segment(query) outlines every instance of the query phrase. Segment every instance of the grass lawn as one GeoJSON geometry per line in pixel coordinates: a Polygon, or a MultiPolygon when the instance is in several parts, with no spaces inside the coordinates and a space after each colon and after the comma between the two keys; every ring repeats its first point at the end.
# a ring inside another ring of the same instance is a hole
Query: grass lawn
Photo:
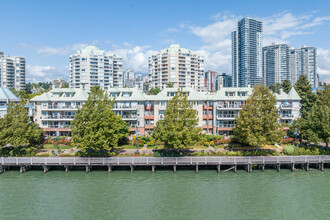
{"type": "MultiPolygon", "coordinates": [[[[45,144],[41,147],[44,149],[49,149],[47,150],[55,149],[57,148],[56,145],[52,144],[45,144]]],[[[58,148],[60,150],[69,149],[73,148],[71,146],[63,145],[58,145],[58,148]]]]}
{"type": "Polygon", "coordinates": [[[194,145],[196,146],[191,146],[188,148],[195,149],[208,149],[209,147],[208,146],[200,145],[194,145]]]}

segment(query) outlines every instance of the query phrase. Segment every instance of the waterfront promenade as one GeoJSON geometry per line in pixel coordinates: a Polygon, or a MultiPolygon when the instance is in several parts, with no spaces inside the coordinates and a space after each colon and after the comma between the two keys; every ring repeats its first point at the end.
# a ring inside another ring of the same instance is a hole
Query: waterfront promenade
{"type": "Polygon", "coordinates": [[[34,167],[41,167],[45,173],[52,168],[62,168],[67,172],[73,168],[84,168],[86,172],[90,172],[92,168],[105,167],[110,172],[116,167],[129,167],[132,173],[136,167],[150,167],[154,173],[157,167],[171,167],[175,173],[178,167],[193,167],[198,172],[200,166],[211,168],[215,168],[219,172],[223,172],[231,170],[236,172],[238,168],[246,170],[251,173],[253,168],[257,168],[263,170],[266,168],[274,168],[280,171],[281,167],[290,169],[293,171],[298,167],[302,168],[308,171],[310,167],[313,167],[322,170],[330,164],[330,155],[322,155],[318,156],[246,156],[242,157],[234,156],[231,157],[227,156],[183,157],[0,157],[0,174],[11,168],[19,168],[21,173],[22,173],[34,167]]]}

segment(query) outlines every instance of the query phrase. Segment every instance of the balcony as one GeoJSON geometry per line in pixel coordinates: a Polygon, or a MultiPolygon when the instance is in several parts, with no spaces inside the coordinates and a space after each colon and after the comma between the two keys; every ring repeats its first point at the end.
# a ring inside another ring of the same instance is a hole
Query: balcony
{"type": "Polygon", "coordinates": [[[286,119],[293,120],[294,118],[294,116],[289,114],[285,114],[283,115],[284,114],[280,115],[281,120],[282,119],[286,119]]]}
{"type": "Polygon", "coordinates": [[[41,109],[44,110],[51,110],[55,109],[64,110],[77,110],[81,108],[83,106],[73,106],[69,105],[71,106],[67,105],[62,106],[54,105],[50,105],[46,106],[41,106],[41,109]]]}
{"type": "Polygon", "coordinates": [[[208,120],[206,119],[212,120],[213,119],[213,115],[203,115],[203,120],[208,120]]]}
{"type": "Polygon", "coordinates": [[[228,119],[235,120],[235,115],[231,114],[220,114],[222,115],[217,115],[217,120],[221,120],[228,119]]]}
{"type": "Polygon", "coordinates": [[[44,116],[44,115],[39,119],[44,120],[48,120],[50,121],[55,120],[55,121],[62,120],[73,120],[74,116],[75,115],[58,115],[54,116],[52,115],[48,115],[44,116]]]}
{"type": "Polygon", "coordinates": [[[280,108],[283,109],[292,109],[293,107],[293,105],[291,104],[281,104],[280,108]]]}
{"type": "Polygon", "coordinates": [[[242,105],[228,104],[218,104],[217,107],[217,109],[228,109],[239,110],[244,106],[242,105]]]}
{"type": "Polygon", "coordinates": [[[235,127],[235,124],[218,124],[217,127],[220,128],[231,128],[235,127]]]}
{"type": "Polygon", "coordinates": [[[148,124],[150,125],[145,125],[145,129],[154,129],[154,125],[148,124]]]}
{"type": "Polygon", "coordinates": [[[138,106],[137,108],[137,105],[115,105],[113,109],[111,110],[137,110],[138,106]]]}
{"type": "Polygon", "coordinates": [[[145,119],[148,120],[154,120],[154,115],[145,115],[145,119]]]}
{"type": "Polygon", "coordinates": [[[213,106],[205,105],[203,105],[203,110],[213,110],[213,106]]]}
{"type": "Polygon", "coordinates": [[[53,129],[70,129],[70,125],[42,125],[41,128],[46,129],[50,129],[48,128],[53,129]]]}
{"type": "Polygon", "coordinates": [[[166,110],[166,106],[163,106],[159,105],[159,110],[166,110]]]}
{"type": "Polygon", "coordinates": [[[138,118],[138,116],[136,115],[123,115],[125,116],[121,116],[123,120],[128,121],[133,120],[137,120],[138,118]]]}

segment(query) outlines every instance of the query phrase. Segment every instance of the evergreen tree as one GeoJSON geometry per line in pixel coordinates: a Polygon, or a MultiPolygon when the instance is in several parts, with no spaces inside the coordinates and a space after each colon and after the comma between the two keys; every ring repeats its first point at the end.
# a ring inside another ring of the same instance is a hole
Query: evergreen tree
{"type": "Polygon", "coordinates": [[[255,85],[253,89],[253,94],[247,99],[246,103],[240,111],[239,110],[239,115],[236,116],[236,126],[233,130],[235,138],[237,138],[240,143],[247,144],[251,146],[261,147],[267,144],[273,143],[279,141],[284,135],[283,131],[278,123],[278,118],[276,106],[276,99],[274,94],[265,86],[255,85]]]}
{"type": "Polygon", "coordinates": [[[157,87],[153,88],[151,88],[148,93],[150,95],[157,95],[160,91],[161,93],[161,89],[157,87]]]}
{"type": "Polygon", "coordinates": [[[300,104],[301,102],[301,108],[300,110],[302,119],[303,118],[305,118],[307,114],[311,109],[316,100],[316,96],[312,91],[311,85],[310,84],[306,76],[303,74],[302,76],[301,74],[296,84],[295,85],[295,89],[300,97],[301,99],[300,104]]]}
{"type": "Polygon", "coordinates": [[[318,100],[323,104],[324,104],[330,108],[330,84],[329,84],[325,86],[325,89],[321,90],[318,91],[318,100]]]}
{"type": "Polygon", "coordinates": [[[72,140],[74,145],[81,150],[81,155],[94,156],[101,156],[110,155],[113,149],[118,145],[118,141],[128,135],[128,127],[127,123],[122,121],[121,117],[116,115],[112,110],[115,101],[110,99],[106,93],[100,88],[100,87],[92,87],[88,99],[81,109],[76,114],[72,123],[72,140]]]}
{"type": "Polygon", "coordinates": [[[305,117],[299,119],[294,122],[293,127],[298,129],[300,134],[300,138],[316,144],[320,142],[324,142],[327,146],[330,141],[330,87],[328,84],[324,90],[319,91],[317,101],[313,105],[311,109],[305,114],[305,117]]]}
{"type": "Polygon", "coordinates": [[[276,83],[271,85],[270,84],[269,89],[275,93],[279,93],[281,88],[281,84],[280,83],[276,83]]]}
{"type": "Polygon", "coordinates": [[[284,80],[281,85],[281,89],[282,88],[284,92],[288,94],[290,91],[292,87],[290,81],[288,80],[284,80]]]}
{"type": "Polygon", "coordinates": [[[21,99],[20,103],[16,104],[12,103],[8,106],[7,113],[4,118],[0,119],[0,148],[1,148],[7,145],[7,149],[14,150],[14,154],[11,156],[21,156],[25,153],[27,148],[41,143],[42,139],[43,131],[38,125],[31,122],[27,114],[27,111],[25,107],[25,101],[21,99]]]}
{"type": "Polygon", "coordinates": [[[194,144],[199,138],[200,129],[196,128],[198,121],[196,111],[192,109],[192,104],[189,104],[187,95],[183,94],[183,90],[178,90],[173,98],[169,102],[166,110],[164,114],[164,120],[158,121],[152,136],[157,140],[161,141],[165,143],[165,148],[172,149],[180,149],[185,148],[194,144]]]}

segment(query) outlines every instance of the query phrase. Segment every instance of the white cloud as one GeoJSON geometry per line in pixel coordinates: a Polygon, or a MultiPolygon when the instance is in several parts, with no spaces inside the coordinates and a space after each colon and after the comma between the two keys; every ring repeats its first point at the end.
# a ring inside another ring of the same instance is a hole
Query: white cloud
{"type": "Polygon", "coordinates": [[[322,79],[330,78],[330,49],[325,49],[319,48],[317,52],[318,52],[318,73],[322,79]]]}
{"type": "Polygon", "coordinates": [[[114,53],[122,57],[123,57],[124,67],[124,68],[131,69],[137,72],[147,73],[148,69],[148,57],[152,55],[152,54],[157,52],[150,49],[149,50],[150,46],[134,46],[134,47],[129,44],[128,47],[119,47],[118,45],[114,51],[114,53]]]}
{"type": "MultiPolygon", "coordinates": [[[[224,72],[231,73],[231,32],[237,29],[237,23],[242,17],[225,12],[223,13],[218,13],[210,17],[215,20],[215,22],[205,26],[190,25],[189,28],[192,34],[198,36],[204,44],[200,47],[200,51],[205,57],[205,65],[206,69],[211,69],[220,72],[224,72]]],[[[289,12],[283,12],[268,17],[254,18],[263,22],[263,45],[269,45],[273,42],[280,43],[285,43],[290,44],[291,36],[311,34],[314,33],[314,27],[322,25],[327,21],[330,20],[330,17],[316,17],[314,12],[304,15],[296,15],[289,12]]],[[[318,71],[321,76],[330,75],[330,50],[326,50],[318,49],[318,62],[319,66],[318,71]]]]}
{"type": "Polygon", "coordinates": [[[37,53],[43,55],[48,56],[52,56],[56,55],[61,56],[68,56],[73,53],[82,48],[87,46],[89,44],[84,44],[78,43],[80,44],[75,44],[67,46],[59,47],[48,47],[50,46],[41,47],[37,49],[37,53]]]}
{"type": "Polygon", "coordinates": [[[38,82],[42,81],[49,82],[59,77],[63,78],[61,79],[65,79],[69,78],[67,76],[68,68],[66,67],[57,68],[52,66],[47,66],[31,65],[27,65],[26,67],[27,75],[27,79],[25,79],[29,82],[38,82]]]}

